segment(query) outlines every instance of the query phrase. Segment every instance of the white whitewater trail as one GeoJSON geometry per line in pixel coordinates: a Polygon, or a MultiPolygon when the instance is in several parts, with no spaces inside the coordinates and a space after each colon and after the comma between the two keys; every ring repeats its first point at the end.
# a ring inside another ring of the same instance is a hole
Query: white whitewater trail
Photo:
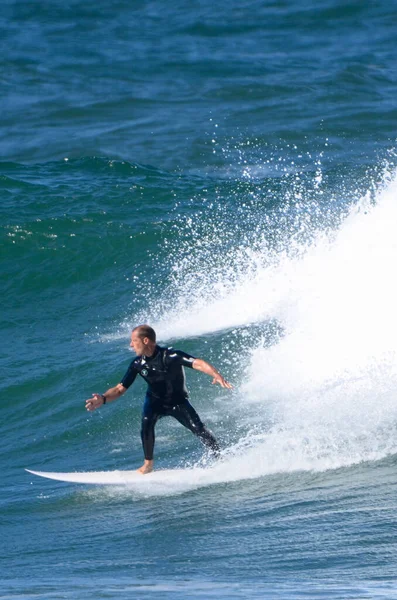
{"type": "MultiPolygon", "coordinates": [[[[265,348],[261,340],[246,349],[247,363],[246,375],[235,394],[237,404],[245,403],[246,410],[255,416],[255,428],[231,450],[220,466],[178,474],[181,485],[193,485],[257,477],[271,473],[299,470],[324,470],[382,458],[397,451],[397,287],[395,281],[397,258],[397,178],[380,185],[374,203],[365,198],[354,206],[337,231],[330,234],[320,233],[317,239],[292,257],[286,254],[255,270],[255,275],[242,276],[232,287],[225,281],[225,295],[219,293],[219,280],[215,285],[214,302],[208,302],[208,290],[196,290],[194,301],[183,311],[167,314],[155,325],[161,339],[202,335],[274,319],[280,323],[285,332],[279,342],[265,348]]],[[[262,256],[257,258],[258,265],[265,264],[262,256]]]]}

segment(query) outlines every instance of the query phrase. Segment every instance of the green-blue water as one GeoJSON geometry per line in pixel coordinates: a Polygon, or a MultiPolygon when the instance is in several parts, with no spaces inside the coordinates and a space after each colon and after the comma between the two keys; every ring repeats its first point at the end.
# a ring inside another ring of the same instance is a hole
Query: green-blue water
{"type": "Polygon", "coordinates": [[[78,2],[4,0],[1,11],[0,96],[0,184],[2,288],[1,411],[2,466],[0,566],[1,598],[235,598],[330,599],[397,598],[396,558],[397,350],[395,267],[397,258],[396,99],[396,8],[390,2],[310,2],[146,3],[119,0],[78,2]],[[199,468],[182,472],[177,480],[128,488],[78,486],[35,478],[23,468],[52,471],[135,469],[141,464],[140,417],[145,384],[137,381],[122,399],[91,414],[84,412],[85,399],[118,383],[130,362],[129,333],[132,326],[149,321],[163,342],[209,360],[235,385],[232,393],[212,386],[209,378],[194,371],[187,374],[192,403],[222,443],[222,463],[209,465],[198,441],[175,422],[163,419],[156,428],[156,468],[199,468]]]}

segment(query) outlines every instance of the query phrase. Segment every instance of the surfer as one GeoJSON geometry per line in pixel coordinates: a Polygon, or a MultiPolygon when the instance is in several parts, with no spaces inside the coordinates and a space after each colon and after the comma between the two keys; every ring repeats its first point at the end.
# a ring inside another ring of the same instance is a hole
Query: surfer
{"type": "Polygon", "coordinates": [[[91,411],[122,396],[132,384],[138,374],[148,383],[148,389],[143,408],[141,434],[144,456],[144,464],[137,471],[143,474],[150,473],[153,469],[153,456],[155,437],[155,426],[158,419],[165,416],[172,416],[197,436],[215,455],[219,455],[219,445],[212,432],[207,429],[188,399],[188,393],[185,381],[184,367],[189,367],[207,374],[213,378],[212,383],[221,385],[221,387],[231,389],[231,385],[210,363],[181,351],[158,346],[156,342],[156,334],[153,328],[148,325],[140,325],[132,331],[130,344],[137,356],[132,361],[126,373],[120,383],[109,389],[103,394],[95,393],[86,402],[86,410],[91,411]]]}

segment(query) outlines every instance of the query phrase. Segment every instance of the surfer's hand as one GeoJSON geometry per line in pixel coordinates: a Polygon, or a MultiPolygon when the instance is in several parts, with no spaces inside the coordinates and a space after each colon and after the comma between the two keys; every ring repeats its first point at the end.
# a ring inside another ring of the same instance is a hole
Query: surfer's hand
{"type": "Polygon", "coordinates": [[[217,374],[213,379],[212,384],[217,384],[217,383],[222,386],[221,387],[229,389],[232,389],[233,386],[219,374],[217,374]]]}
{"type": "Polygon", "coordinates": [[[104,404],[104,402],[103,398],[101,394],[94,393],[90,399],[86,400],[86,402],[85,406],[88,411],[93,411],[104,404]]]}

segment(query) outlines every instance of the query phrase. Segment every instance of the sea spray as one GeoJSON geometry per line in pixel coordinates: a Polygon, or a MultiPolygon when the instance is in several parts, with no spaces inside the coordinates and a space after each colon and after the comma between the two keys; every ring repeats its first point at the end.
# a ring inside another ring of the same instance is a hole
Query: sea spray
{"type": "MultiPolygon", "coordinates": [[[[338,213],[334,221],[340,220],[338,228],[324,226],[318,219],[317,228],[305,226],[305,213],[297,210],[302,201],[300,197],[292,210],[302,219],[286,232],[279,230],[283,242],[281,251],[269,242],[276,229],[269,226],[280,223],[280,210],[271,220],[264,214],[265,226],[257,220],[258,235],[250,248],[248,231],[242,234],[243,223],[236,224],[235,234],[245,242],[221,257],[217,254],[219,239],[212,246],[212,271],[209,264],[211,241],[208,231],[205,244],[194,246],[191,251],[205,257],[207,269],[198,273],[191,271],[183,286],[178,276],[187,266],[175,266],[174,274],[179,293],[176,310],[167,310],[156,325],[163,339],[206,335],[218,332],[226,336],[228,331],[251,330],[252,335],[244,338],[234,359],[241,362],[241,348],[246,361],[244,375],[238,383],[237,400],[227,409],[238,414],[244,404],[244,418],[248,430],[229,454],[232,472],[240,460],[253,462],[261,473],[294,469],[325,469],[383,457],[397,450],[394,422],[397,418],[397,368],[395,343],[397,325],[394,314],[397,298],[392,274],[397,257],[397,244],[395,238],[397,180],[388,175],[373,194],[372,189],[338,213]],[[258,336],[258,326],[277,322],[275,336],[258,336]],[[306,242],[297,241],[296,232],[306,230],[306,242]],[[284,243],[289,233],[290,245],[284,243]],[[251,414],[253,426],[248,425],[251,414]]],[[[211,232],[222,238],[223,223],[218,222],[211,232]]]]}
{"type": "Polygon", "coordinates": [[[397,356],[395,343],[397,326],[395,310],[397,292],[391,275],[397,258],[397,245],[395,236],[397,179],[392,179],[380,188],[373,206],[366,196],[354,206],[332,240],[322,236],[298,261],[286,259],[281,270],[288,275],[289,286],[283,299],[283,307],[279,304],[274,315],[283,320],[286,333],[275,346],[252,349],[250,368],[241,389],[245,402],[259,407],[271,405],[274,425],[253,451],[272,460],[276,457],[281,469],[285,468],[286,457],[290,457],[295,468],[313,468],[320,469],[380,458],[397,450],[396,424],[397,416],[397,356]]]}

